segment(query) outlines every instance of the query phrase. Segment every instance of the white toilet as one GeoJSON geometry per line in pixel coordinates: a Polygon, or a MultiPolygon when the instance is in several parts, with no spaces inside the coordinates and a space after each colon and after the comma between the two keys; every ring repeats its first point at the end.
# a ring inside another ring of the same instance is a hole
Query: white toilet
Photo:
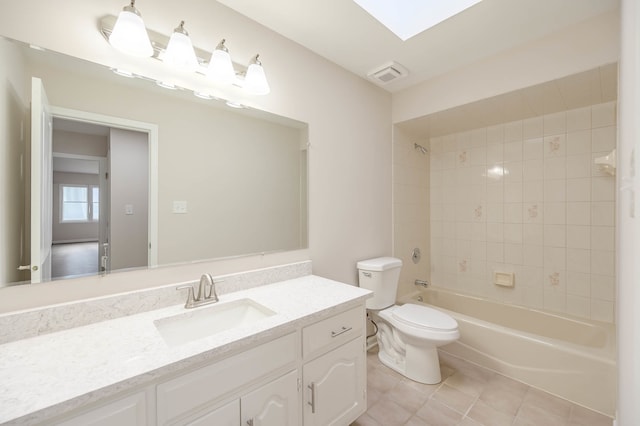
{"type": "Polygon", "coordinates": [[[395,305],[396,294],[402,262],[399,258],[382,257],[357,262],[359,273],[359,286],[374,291],[374,297],[367,300],[366,306],[378,327],[379,359],[384,365],[417,382],[429,384],[435,384],[441,382],[441,376],[437,348],[457,340],[460,336],[457,323],[454,318],[438,310],[415,304],[395,305]]]}

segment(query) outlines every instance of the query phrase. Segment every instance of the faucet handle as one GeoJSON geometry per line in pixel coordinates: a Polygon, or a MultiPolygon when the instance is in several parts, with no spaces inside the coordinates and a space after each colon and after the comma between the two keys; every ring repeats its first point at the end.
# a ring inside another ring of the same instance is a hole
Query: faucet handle
{"type": "Polygon", "coordinates": [[[185,308],[191,308],[195,307],[195,303],[196,301],[194,291],[194,289],[192,285],[183,285],[178,287],[177,286],[176,290],[188,289],[188,293],[187,300],[185,304],[185,308]]]}

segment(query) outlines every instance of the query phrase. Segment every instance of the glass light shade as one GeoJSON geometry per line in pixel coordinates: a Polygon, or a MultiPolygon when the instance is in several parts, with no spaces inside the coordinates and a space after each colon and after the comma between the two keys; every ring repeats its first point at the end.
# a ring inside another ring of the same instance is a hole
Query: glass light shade
{"type": "Polygon", "coordinates": [[[218,82],[226,84],[231,84],[235,79],[235,71],[232,64],[231,58],[228,51],[218,48],[213,51],[207,72],[208,77],[218,82]]]}
{"type": "Polygon", "coordinates": [[[109,38],[109,43],[115,48],[129,55],[144,57],[148,57],[153,55],[153,48],[149,39],[148,34],[141,17],[133,6],[126,6],[120,13],[109,38]]]}
{"type": "Polygon", "coordinates": [[[244,88],[250,92],[257,95],[265,95],[270,92],[270,88],[268,84],[264,70],[261,64],[256,60],[257,63],[251,63],[246,71],[246,75],[244,83],[244,88]]]}
{"type": "Polygon", "coordinates": [[[163,58],[164,62],[172,66],[190,71],[194,71],[197,67],[198,63],[190,37],[186,34],[178,31],[174,31],[171,37],[163,58]]]}

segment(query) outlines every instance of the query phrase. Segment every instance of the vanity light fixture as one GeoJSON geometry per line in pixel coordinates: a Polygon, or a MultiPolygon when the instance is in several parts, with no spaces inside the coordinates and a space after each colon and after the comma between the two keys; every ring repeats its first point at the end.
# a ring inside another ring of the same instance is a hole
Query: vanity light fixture
{"type": "Polygon", "coordinates": [[[216,97],[212,95],[205,92],[199,91],[194,91],[193,94],[197,97],[206,100],[212,100],[217,99],[216,97]]]}
{"type": "Polygon", "coordinates": [[[230,84],[234,82],[236,76],[228,49],[225,45],[225,39],[222,39],[213,52],[208,66],[207,73],[207,77],[224,84],[230,84]]]}
{"type": "Polygon", "coordinates": [[[133,78],[136,76],[131,72],[123,69],[117,68],[111,68],[112,71],[116,74],[123,77],[129,78],[133,78]]]}
{"type": "Polygon", "coordinates": [[[247,69],[243,87],[253,94],[260,95],[265,95],[269,93],[270,89],[262,64],[259,60],[259,54],[257,54],[251,60],[247,69]]]}
{"type": "Polygon", "coordinates": [[[130,5],[124,7],[120,13],[109,37],[109,43],[117,49],[123,52],[134,56],[147,57],[152,56],[154,52],[145,26],[140,13],[135,7],[135,0],[131,0],[130,5]]]}
{"type": "MultiPolygon", "coordinates": [[[[233,86],[254,95],[265,95],[271,92],[259,55],[254,56],[247,67],[241,64],[234,63],[225,44],[226,40],[222,39],[210,55],[206,52],[194,46],[184,26],[183,20],[170,37],[146,29],[139,12],[134,6],[135,0],[131,0],[131,4],[124,7],[119,16],[106,16],[101,21],[101,32],[111,45],[124,52],[136,56],[148,56],[179,68],[188,70],[196,74],[204,76],[216,86],[233,86]]],[[[139,74],[134,74],[136,78],[147,79],[139,74]]],[[[207,87],[199,82],[196,87],[207,87]]],[[[163,87],[167,87],[164,83],[160,83],[163,87]]]]}
{"type": "Polygon", "coordinates": [[[184,27],[184,21],[181,21],[178,27],[175,28],[173,33],[171,36],[163,57],[164,62],[174,67],[190,71],[195,71],[199,64],[190,38],[188,33],[184,27]]]}

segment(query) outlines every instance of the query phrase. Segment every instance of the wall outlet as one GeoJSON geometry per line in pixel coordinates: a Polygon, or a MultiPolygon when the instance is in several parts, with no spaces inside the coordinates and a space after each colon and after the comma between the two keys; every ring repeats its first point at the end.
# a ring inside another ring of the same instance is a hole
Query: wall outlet
{"type": "Polygon", "coordinates": [[[187,212],[187,201],[173,201],[173,208],[172,212],[175,214],[186,214],[187,212]]]}
{"type": "Polygon", "coordinates": [[[128,204],[126,205],[125,206],[125,215],[133,215],[134,213],[134,209],[132,204],[128,204]]]}

